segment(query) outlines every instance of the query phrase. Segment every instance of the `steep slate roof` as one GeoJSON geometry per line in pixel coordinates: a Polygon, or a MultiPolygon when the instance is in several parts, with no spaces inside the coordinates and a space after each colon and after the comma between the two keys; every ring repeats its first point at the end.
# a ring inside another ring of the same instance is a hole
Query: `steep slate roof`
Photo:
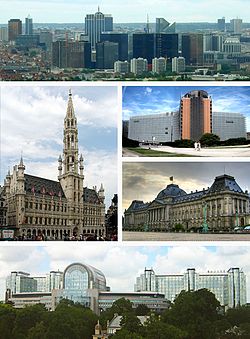
{"type": "Polygon", "coordinates": [[[90,189],[86,187],[84,187],[83,190],[83,201],[85,202],[98,204],[99,202],[100,204],[100,200],[97,193],[94,189],[90,189]]]}
{"type": "Polygon", "coordinates": [[[217,177],[216,177],[214,182],[209,190],[209,193],[213,193],[227,190],[240,193],[244,193],[237,183],[236,182],[234,177],[225,174],[217,177]]]}
{"type": "Polygon", "coordinates": [[[143,201],[135,200],[131,202],[131,204],[127,210],[128,211],[133,210],[137,210],[147,208],[150,203],[144,203],[143,201]]]}
{"type": "Polygon", "coordinates": [[[34,194],[57,196],[60,197],[60,193],[62,198],[65,198],[65,196],[62,188],[60,183],[57,181],[55,181],[43,178],[37,177],[32,175],[24,174],[25,182],[25,188],[26,192],[34,194]],[[43,193],[43,189],[44,191],[46,193],[43,193]]]}

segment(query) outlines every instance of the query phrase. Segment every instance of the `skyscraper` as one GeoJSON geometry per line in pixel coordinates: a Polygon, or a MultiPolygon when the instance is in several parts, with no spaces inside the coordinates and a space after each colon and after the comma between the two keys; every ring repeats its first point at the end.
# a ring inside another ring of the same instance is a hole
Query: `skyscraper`
{"type": "Polygon", "coordinates": [[[61,68],[91,68],[91,48],[89,42],[79,41],[73,41],[61,40],[52,43],[52,65],[61,68]]]}
{"type": "Polygon", "coordinates": [[[113,19],[111,15],[101,13],[99,8],[98,6],[98,11],[94,14],[87,14],[85,18],[85,33],[89,38],[89,42],[91,43],[91,47],[94,51],[96,47],[96,43],[101,42],[100,37],[102,32],[112,31],[113,29],[113,19]]]}
{"type": "Polygon", "coordinates": [[[99,69],[112,69],[114,68],[114,64],[118,59],[118,43],[106,41],[104,42],[100,42],[96,44],[96,68],[99,69]]]}
{"type": "Polygon", "coordinates": [[[199,140],[203,134],[212,132],[212,101],[211,97],[209,97],[207,92],[202,90],[195,90],[186,94],[181,98],[180,105],[181,132],[181,138],[184,139],[199,140]]]}
{"type": "Polygon", "coordinates": [[[27,18],[25,18],[25,34],[28,35],[32,35],[33,33],[33,20],[30,16],[29,14],[27,18]]]}
{"type": "Polygon", "coordinates": [[[230,20],[230,30],[235,34],[240,34],[242,30],[242,19],[237,18],[235,19],[230,20]]]}
{"type": "Polygon", "coordinates": [[[15,40],[17,36],[22,34],[22,21],[19,19],[10,19],[8,22],[8,37],[9,41],[15,41],[15,40]]]}
{"type": "Polygon", "coordinates": [[[217,27],[219,31],[225,32],[226,28],[225,19],[225,17],[223,17],[217,20],[217,27]]]}
{"type": "Polygon", "coordinates": [[[133,58],[137,58],[141,57],[147,59],[148,63],[151,64],[153,58],[157,57],[172,58],[178,55],[178,34],[154,33],[137,33],[133,35],[133,58]]]}
{"type": "Polygon", "coordinates": [[[102,32],[100,41],[102,42],[107,41],[118,43],[118,57],[120,61],[124,61],[128,60],[128,34],[126,33],[116,33],[110,32],[108,33],[103,33],[102,32]]]}
{"type": "Polygon", "coordinates": [[[203,63],[203,34],[197,34],[192,33],[188,34],[183,34],[182,37],[182,55],[185,59],[186,60],[186,64],[195,66],[204,64],[203,63]]]}

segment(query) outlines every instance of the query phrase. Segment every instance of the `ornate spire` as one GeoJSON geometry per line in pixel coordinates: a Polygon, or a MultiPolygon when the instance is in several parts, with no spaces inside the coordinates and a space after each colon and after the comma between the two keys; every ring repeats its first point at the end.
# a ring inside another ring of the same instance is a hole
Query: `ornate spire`
{"type": "Polygon", "coordinates": [[[70,88],[69,91],[69,96],[67,110],[66,118],[75,118],[73,103],[72,98],[72,93],[70,88]]]}

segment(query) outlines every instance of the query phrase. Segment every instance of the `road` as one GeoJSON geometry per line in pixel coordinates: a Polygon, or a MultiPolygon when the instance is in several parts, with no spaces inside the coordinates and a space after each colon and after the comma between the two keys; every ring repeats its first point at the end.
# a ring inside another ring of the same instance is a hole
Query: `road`
{"type": "Polygon", "coordinates": [[[250,241],[250,233],[246,234],[247,233],[241,234],[238,233],[234,234],[210,234],[188,233],[168,233],[146,232],[129,232],[123,231],[122,241],[127,241],[250,241]]]}

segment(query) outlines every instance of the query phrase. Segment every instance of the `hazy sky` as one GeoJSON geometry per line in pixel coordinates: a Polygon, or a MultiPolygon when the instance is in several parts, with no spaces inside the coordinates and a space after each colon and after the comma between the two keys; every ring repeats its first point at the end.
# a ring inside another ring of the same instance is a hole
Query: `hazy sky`
{"type": "MultiPolygon", "coordinates": [[[[63,125],[67,107],[69,86],[48,86],[14,86],[8,87],[2,86],[1,95],[1,151],[0,184],[2,185],[8,169],[12,170],[13,165],[19,163],[21,152],[23,153],[24,163],[26,167],[26,173],[50,179],[57,180],[58,172],[58,158],[63,150],[63,125]]],[[[117,91],[116,87],[92,86],[71,86],[72,90],[74,108],[78,123],[79,153],[83,153],[84,161],[84,185],[91,188],[95,185],[99,188],[102,182],[106,193],[106,205],[109,206],[114,193],[117,193],[117,91]]]]}
{"type": "Polygon", "coordinates": [[[30,14],[34,21],[39,23],[52,22],[66,22],[70,23],[77,22],[84,22],[85,15],[91,13],[96,13],[99,4],[102,12],[106,14],[112,14],[114,18],[114,22],[146,22],[147,14],[149,14],[150,22],[155,22],[155,17],[164,17],[170,22],[216,22],[218,18],[225,16],[228,23],[233,18],[240,17],[246,22],[250,21],[249,14],[249,0],[212,0],[208,1],[192,0],[153,0],[129,0],[125,1],[113,0],[71,0],[73,1],[63,0],[1,0],[1,8],[0,23],[6,23],[11,18],[19,18],[23,20],[30,14]]]}
{"type": "Polygon", "coordinates": [[[196,89],[201,89],[207,91],[212,98],[213,102],[213,112],[224,112],[241,113],[246,116],[247,131],[250,131],[250,87],[248,86],[243,87],[239,86],[178,86],[123,86],[123,119],[128,120],[130,116],[137,115],[143,115],[161,113],[175,111],[179,109],[180,97],[190,91],[196,89]]]}
{"type": "Polygon", "coordinates": [[[83,244],[77,243],[67,243],[67,247],[63,243],[54,244],[50,244],[39,246],[1,246],[0,255],[0,299],[4,299],[5,283],[6,276],[12,271],[18,270],[31,273],[32,275],[43,274],[52,270],[64,270],[70,263],[77,262],[88,264],[95,267],[103,272],[107,280],[107,285],[111,287],[111,291],[117,292],[119,291],[124,292],[133,291],[136,278],[139,274],[143,273],[145,267],[154,269],[156,274],[163,274],[184,272],[187,268],[194,267],[201,272],[225,270],[226,271],[231,267],[241,267],[247,275],[247,287],[248,303],[250,300],[250,247],[233,244],[229,246],[211,246],[207,247],[198,245],[192,246],[173,246],[169,247],[165,246],[118,246],[111,243],[99,243],[97,247],[87,243],[83,244]]]}
{"type": "Polygon", "coordinates": [[[139,162],[134,162],[132,163],[123,163],[123,210],[129,206],[133,200],[143,200],[144,202],[148,202],[154,200],[160,191],[164,189],[170,182],[169,177],[174,176],[174,183],[188,193],[197,189],[198,191],[211,186],[216,176],[223,175],[225,173],[235,177],[237,183],[239,184],[243,191],[247,190],[250,191],[250,178],[249,180],[250,164],[247,162],[239,162],[235,163],[225,162],[185,162],[185,164],[181,162],[139,162]]]}

